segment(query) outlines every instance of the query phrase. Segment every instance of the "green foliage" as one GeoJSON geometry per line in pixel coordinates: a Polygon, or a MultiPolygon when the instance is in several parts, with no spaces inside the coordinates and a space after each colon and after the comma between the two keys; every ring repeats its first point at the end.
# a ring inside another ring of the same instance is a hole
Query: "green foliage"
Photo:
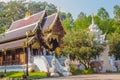
{"type": "Polygon", "coordinates": [[[98,8],[97,16],[102,20],[108,20],[109,18],[109,14],[108,13],[104,8],[100,8],[99,10],[98,8]]]}
{"type": "Polygon", "coordinates": [[[81,72],[84,70],[76,70],[71,74],[76,75],[84,74],[81,72]]]}
{"type": "Polygon", "coordinates": [[[119,55],[120,51],[120,34],[118,33],[113,33],[108,36],[109,42],[110,52],[109,50],[110,55],[114,55],[117,61],[118,58],[119,60],[120,58],[120,53],[119,55]],[[111,36],[112,36],[112,37],[111,38],[111,36]]]}
{"type": "Polygon", "coordinates": [[[120,20],[120,6],[119,5],[115,5],[114,8],[114,17],[116,20],[120,20]]]}
{"type": "Polygon", "coordinates": [[[62,24],[63,24],[63,25],[66,30],[70,30],[71,31],[73,23],[73,19],[71,13],[67,13],[66,16],[66,17],[62,24]]]}
{"type": "Polygon", "coordinates": [[[77,31],[68,32],[64,38],[63,41],[64,47],[63,51],[67,54],[70,54],[71,59],[76,59],[80,61],[84,66],[86,69],[90,68],[89,66],[90,60],[94,58],[94,57],[98,55],[99,56],[101,51],[103,51],[103,47],[99,45],[92,45],[91,42],[93,41],[92,37],[89,32],[85,30],[86,31],[80,30],[75,30],[77,31]]]}
{"type": "Polygon", "coordinates": [[[84,14],[86,13],[81,12],[78,16],[76,20],[75,20],[72,28],[75,30],[80,29],[84,29],[82,30],[87,29],[91,22],[91,17],[88,17],[84,14]]]}
{"type": "Polygon", "coordinates": [[[60,12],[60,17],[63,22],[66,18],[66,13],[64,12],[60,12]]]}
{"type": "Polygon", "coordinates": [[[70,72],[73,73],[77,70],[76,69],[73,65],[70,65],[70,72]]]}
{"type": "Polygon", "coordinates": [[[100,20],[99,24],[98,25],[103,32],[103,33],[107,33],[107,34],[111,33],[115,31],[113,25],[114,24],[112,19],[109,19],[105,21],[104,20],[100,20]]]}
{"type": "Polygon", "coordinates": [[[83,74],[93,74],[94,72],[94,70],[92,69],[86,69],[84,70],[73,70],[75,71],[71,73],[74,75],[78,75],[83,74]]]}

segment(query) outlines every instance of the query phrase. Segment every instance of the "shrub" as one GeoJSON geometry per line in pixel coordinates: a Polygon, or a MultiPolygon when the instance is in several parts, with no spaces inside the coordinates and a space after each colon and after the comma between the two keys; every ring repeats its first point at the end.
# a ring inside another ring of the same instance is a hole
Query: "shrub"
{"type": "Polygon", "coordinates": [[[91,74],[95,71],[92,69],[87,69],[86,71],[86,69],[81,72],[84,74],[91,74]]]}
{"type": "Polygon", "coordinates": [[[76,69],[73,65],[70,65],[70,72],[73,73],[77,70],[76,69]]]}
{"type": "Polygon", "coordinates": [[[76,71],[71,74],[76,75],[82,74],[82,70],[74,70],[76,71]]]}
{"type": "Polygon", "coordinates": [[[2,72],[0,75],[0,78],[6,77],[5,76],[2,72]]]}

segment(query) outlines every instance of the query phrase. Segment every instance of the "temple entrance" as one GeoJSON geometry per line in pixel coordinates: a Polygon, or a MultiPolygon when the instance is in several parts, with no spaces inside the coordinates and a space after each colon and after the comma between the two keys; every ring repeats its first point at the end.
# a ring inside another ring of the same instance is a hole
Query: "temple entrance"
{"type": "Polygon", "coordinates": [[[58,42],[56,38],[52,38],[50,42],[51,45],[52,43],[52,48],[49,50],[53,51],[59,46],[58,42]]]}

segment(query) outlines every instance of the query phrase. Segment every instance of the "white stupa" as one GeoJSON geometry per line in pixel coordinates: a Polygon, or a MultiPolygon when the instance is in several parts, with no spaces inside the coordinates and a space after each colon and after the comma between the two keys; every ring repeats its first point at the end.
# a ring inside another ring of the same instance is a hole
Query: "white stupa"
{"type": "MultiPolygon", "coordinates": [[[[113,71],[115,69],[113,64],[114,58],[113,59],[110,55],[109,57],[109,47],[110,46],[106,45],[106,47],[104,51],[102,52],[100,56],[95,59],[101,62],[102,62],[103,69],[102,72],[106,72],[108,70],[109,71],[113,71]]],[[[100,30],[96,24],[94,24],[94,16],[92,13],[92,23],[89,27],[90,32],[93,34],[94,38],[93,40],[96,42],[98,43],[96,44],[106,44],[109,42],[106,40],[105,39],[105,34],[103,35],[101,30],[100,30]]]]}
{"type": "Polygon", "coordinates": [[[108,42],[105,40],[105,35],[106,34],[102,35],[102,31],[100,30],[96,24],[94,24],[94,15],[92,13],[92,23],[89,27],[90,32],[93,33],[94,33],[95,36],[94,41],[99,42],[101,44],[108,42]]]}

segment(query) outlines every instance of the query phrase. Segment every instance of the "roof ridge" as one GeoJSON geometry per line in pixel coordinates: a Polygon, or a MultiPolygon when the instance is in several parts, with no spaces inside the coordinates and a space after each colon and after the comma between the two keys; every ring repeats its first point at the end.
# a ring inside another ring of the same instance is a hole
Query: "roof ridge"
{"type": "Polygon", "coordinates": [[[57,13],[54,13],[45,17],[46,18],[52,17],[53,15],[57,15],[57,13]]]}

